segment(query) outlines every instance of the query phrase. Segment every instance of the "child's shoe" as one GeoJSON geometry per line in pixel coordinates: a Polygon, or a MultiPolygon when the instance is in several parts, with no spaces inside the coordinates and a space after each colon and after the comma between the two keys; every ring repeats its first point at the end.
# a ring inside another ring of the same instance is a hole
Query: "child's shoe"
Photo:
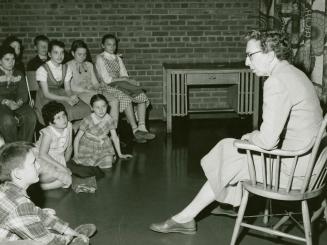
{"type": "Polygon", "coordinates": [[[91,237],[95,234],[96,230],[97,230],[95,225],[93,224],[82,224],[75,228],[75,231],[80,234],[84,235],[88,237],[91,237]]]}
{"type": "Polygon", "coordinates": [[[138,130],[134,133],[134,134],[136,138],[138,134],[138,137],[143,138],[147,140],[151,140],[155,138],[157,136],[154,134],[146,131],[138,130]]]}
{"type": "Polygon", "coordinates": [[[140,133],[142,132],[138,130],[134,132],[135,142],[140,143],[146,143],[147,141],[145,137],[144,138],[144,134],[140,133]]]}
{"type": "Polygon", "coordinates": [[[74,237],[73,240],[68,244],[71,245],[88,245],[90,244],[89,241],[85,241],[80,237],[74,237]]]}

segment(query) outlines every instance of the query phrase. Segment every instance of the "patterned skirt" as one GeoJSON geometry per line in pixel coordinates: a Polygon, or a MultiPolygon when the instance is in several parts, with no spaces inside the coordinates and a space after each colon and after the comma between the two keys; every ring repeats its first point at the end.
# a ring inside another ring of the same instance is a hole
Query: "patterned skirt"
{"type": "Polygon", "coordinates": [[[74,158],[74,161],[78,164],[80,164],[86,166],[98,166],[101,168],[109,168],[112,166],[113,158],[114,154],[115,156],[115,152],[113,146],[109,137],[108,137],[102,141],[88,137],[84,134],[82,138],[80,139],[79,148],[79,152],[78,156],[74,158]]]}
{"type": "Polygon", "coordinates": [[[122,112],[131,104],[134,103],[138,104],[143,103],[145,103],[147,108],[149,106],[150,102],[148,98],[145,93],[142,93],[137,96],[133,97],[130,96],[126,94],[120,90],[112,87],[108,85],[102,85],[101,89],[104,96],[109,97],[114,97],[118,99],[119,101],[119,111],[122,112]]]}

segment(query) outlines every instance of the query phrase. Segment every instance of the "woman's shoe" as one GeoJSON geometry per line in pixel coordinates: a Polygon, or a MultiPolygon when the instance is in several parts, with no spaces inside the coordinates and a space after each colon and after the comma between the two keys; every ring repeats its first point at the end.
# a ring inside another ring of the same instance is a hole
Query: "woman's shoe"
{"type": "Polygon", "coordinates": [[[155,223],[151,224],[149,228],[153,231],[163,233],[174,233],[191,234],[195,234],[196,232],[196,224],[194,220],[192,220],[186,223],[179,223],[170,218],[170,219],[160,223],[155,223]]]}

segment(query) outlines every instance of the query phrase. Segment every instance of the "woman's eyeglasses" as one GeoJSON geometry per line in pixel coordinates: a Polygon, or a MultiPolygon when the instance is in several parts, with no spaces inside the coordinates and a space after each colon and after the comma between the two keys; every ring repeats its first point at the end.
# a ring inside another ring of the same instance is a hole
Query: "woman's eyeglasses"
{"type": "Polygon", "coordinates": [[[262,52],[263,51],[255,51],[257,52],[250,53],[246,53],[247,58],[250,58],[248,59],[252,60],[252,56],[255,54],[262,52]]]}

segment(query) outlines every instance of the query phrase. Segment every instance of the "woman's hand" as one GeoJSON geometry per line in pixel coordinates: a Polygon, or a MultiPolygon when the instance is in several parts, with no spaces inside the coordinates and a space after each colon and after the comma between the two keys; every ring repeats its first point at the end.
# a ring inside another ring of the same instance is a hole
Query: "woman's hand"
{"type": "Polygon", "coordinates": [[[20,108],[23,104],[23,100],[22,99],[18,99],[16,102],[16,103],[20,108]]]}
{"type": "Polygon", "coordinates": [[[136,86],[140,86],[140,82],[139,82],[134,79],[130,79],[129,77],[128,82],[136,86]]]}
{"type": "Polygon", "coordinates": [[[91,90],[98,90],[100,88],[100,84],[99,83],[97,84],[93,84],[93,87],[92,85],[91,90]]]}
{"type": "Polygon", "coordinates": [[[77,104],[79,100],[78,96],[77,95],[73,95],[69,97],[73,100],[73,101],[76,105],[77,104]]]}
{"type": "Polygon", "coordinates": [[[13,111],[19,109],[17,108],[21,107],[22,103],[20,104],[21,103],[16,103],[15,101],[7,99],[4,99],[2,102],[2,104],[7,106],[8,107],[13,111]]]}
{"type": "Polygon", "coordinates": [[[62,183],[64,188],[69,188],[67,187],[71,186],[72,182],[72,178],[70,174],[66,171],[58,168],[55,168],[56,174],[56,178],[62,183]]]}
{"type": "Polygon", "coordinates": [[[32,98],[29,102],[29,104],[33,109],[34,107],[34,105],[35,103],[33,99],[32,98]]]}
{"type": "Polygon", "coordinates": [[[73,106],[78,103],[79,99],[76,95],[72,95],[68,97],[67,102],[69,104],[72,106],[73,106]]]}
{"type": "Polygon", "coordinates": [[[119,158],[124,159],[128,159],[133,157],[133,155],[127,154],[122,154],[118,155],[119,158]]]}
{"type": "Polygon", "coordinates": [[[64,185],[64,187],[68,187],[71,186],[72,182],[72,177],[69,175],[64,175],[62,179],[61,178],[60,182],[61,180],[64,185]]]}

